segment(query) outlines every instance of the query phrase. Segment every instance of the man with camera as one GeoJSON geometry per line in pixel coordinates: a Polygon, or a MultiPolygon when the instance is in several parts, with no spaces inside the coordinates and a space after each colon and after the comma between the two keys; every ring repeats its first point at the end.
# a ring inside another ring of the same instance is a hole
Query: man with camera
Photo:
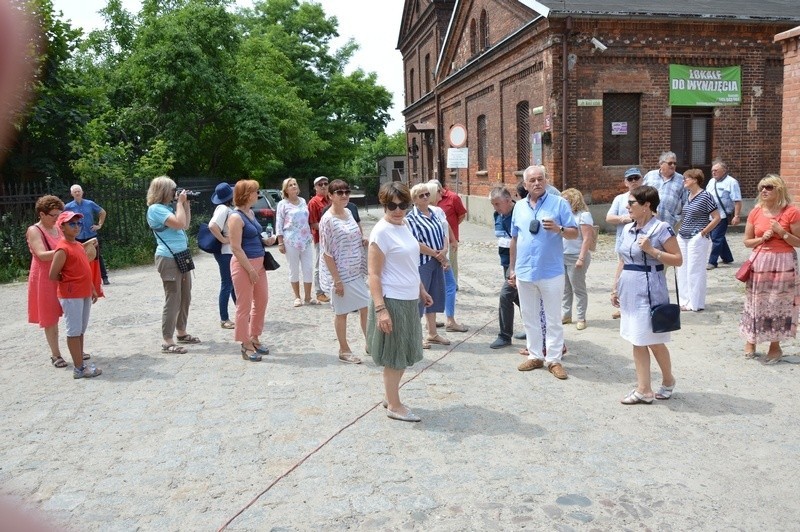
{"type": "Polygon", "coordinates": [[[523,180],[528,194],[526,199],[516,203],[512,212],[510,253],[509,282],[515,285],[518,291],[521,311],[527,339],[528,359],[517,367],[521,371],[528,371],[548,366],[550,372],[558,379],[567,379],[567,374],[561,363],[564,340],[561,318],[561,303],[564,287],[563,249],[562,238],[575,239],[578,235],[578,228],[571,211],[569,203],[561,197],[547,191],[548,182],[545,167],[541,165],[527,167],[523,174],[523,180]],[[544,309],[546,324],[546,355],[542,347],[542,332],[539,321],[540,308],[544,309]]]}

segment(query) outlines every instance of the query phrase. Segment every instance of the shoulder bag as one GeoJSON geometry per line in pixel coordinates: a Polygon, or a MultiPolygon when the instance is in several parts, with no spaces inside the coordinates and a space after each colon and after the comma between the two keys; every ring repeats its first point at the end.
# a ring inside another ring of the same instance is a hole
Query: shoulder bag
{"type": "Polygon", "coordinates": [[[200,249],[208,253],[219,254],[221,251],[222,244],[209,229],[207,223],[199,223],[197,242],[200,249]]]}
{"type": "Polygon", "coordinates": [[[156,236],[167,248],[174,258],[178,268],[181,273],[184,274],[195,269],[195,265],[191,253],[189,249],[184,250],[177,253],[173,252],[166,242],[161,238],[155,230],[153,231],[156,236]]]}
{"type": "MultiPolygon", "coordinates": [[[[650,315],[652,329],[654,333],[659,333],[675,331],[681,329],[680,318],[681,311],[679,304],[666,303],[653,306],[651,298],[649,279],[649,268],[647,265],[647,255],[643,252],[646,271],[648,299],[651,309],[650,315]]],[[[679,299],[678,285],[677,280],[677,272],[675,272],[676,299],[679,299]]]]}
{"type": "Polygon", "coordinates": [[[746,282],[750,279],[754,262],[756,258],[760,252],[763,244],[758,247],[758,249],[751,259],[747,259],[739,268],[735,275],[736,279],[742,282],[746,282]]]}

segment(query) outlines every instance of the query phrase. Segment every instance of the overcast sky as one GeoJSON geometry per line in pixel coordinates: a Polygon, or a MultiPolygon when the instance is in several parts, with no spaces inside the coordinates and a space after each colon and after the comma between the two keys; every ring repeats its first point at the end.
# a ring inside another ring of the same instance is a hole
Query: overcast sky
{"type": "MultiPolygon", "coordinates": [[[[390,111],[391,120],[387,128],[389,134],[404,128],[401,112],[403,107],[403,81],[402,56],[396,49],[404,0],[318,0],[327,16],[336,16],[338,20],[340,38],[333,42],[336,49],[349,38],[353,37],[360,47],[348,66],[348,72],[359,67],[367,72],[376,72],[380,84],[393,93],[393,107],[390,111]]],[[[53,0],[54,10],[63,12],[66,19],[70,20],[73,27],[81,27],[87,32],[102,25],[102,18],[96,13],[106,5],[106,0],[53,0]]],[[[134,13],[138,13],[140,6],[140,0],[123,0],[124,7],[134,13]]],[[[237,5],[250,6],[252,2],[245,0],[238,0],[237,5]]]]}

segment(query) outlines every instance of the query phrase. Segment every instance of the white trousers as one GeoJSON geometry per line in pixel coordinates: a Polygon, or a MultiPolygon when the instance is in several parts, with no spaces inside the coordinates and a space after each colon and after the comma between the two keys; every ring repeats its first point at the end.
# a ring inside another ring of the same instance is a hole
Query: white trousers
{"type": "Polygon", "coordinates": [[[563,326],[561,322],[561,302],[564,289],[564,274],[552,278],[530,282],[517,280],[520,305],[524,328],[527,336],[527,347],[530,359],[544,359],[548,365],[561,362],[564,339],[563,326]],[[540,305],[543,305],[546,322],[546,335],[545,339],[546,356],[541,352],[542,340],[542,333],[540,321],[540,305]]]}
{"type": "Polygon", "coordinates": [[[289,265],[290,278],[290,282],[294,283],[300,281],[302,268],[302,279],[304,283],[311,283],[313,279],[314,269],[314,259],[315,251],[312,246],[307,246],[303,251],[293,246],[286,246],[285,250],[289,265]]]}
{"type": "Polygon", "coordinates": [[[711,239],[697,234],[688,240],[678,235],[677,239],[683,259],[683,263],[677,270],[679,298],[680,305],[694,311],[705,309],[705,302],[707,287],[707,274],[706,265],[708,261],[712,245],[711,239]]]}

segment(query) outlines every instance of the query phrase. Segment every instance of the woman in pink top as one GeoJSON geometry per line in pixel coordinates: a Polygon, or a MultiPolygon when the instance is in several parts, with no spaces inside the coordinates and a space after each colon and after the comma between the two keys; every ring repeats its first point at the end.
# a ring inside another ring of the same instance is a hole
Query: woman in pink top
{"type": "Polygon", "coordinates": [[[51,353],[51,363],[58,368],[68,367],[61,355],[58,340],[58,324],[62,311],[57,295],[58,282],[49,280],[50,265],[61,235],[55,224],[65,205],[57,196],[47,195],[37,199],[35,210],[39,220],[28,228],[26,232],[27,243],[32,256],[28,281],[28,322],[39,325],[44,331],[51,353]]]}
{"type": "Polygon", "coordinates": [[[795,248],[800,245],[800,211],[793,206],[784,181],[778,175],[767,175],[758,185],[759,197],[756,205],[748,216],[744,239],[745,246],[754,249],[750,257],[752,261],[752,273],[746,284],[746,297],[739,327],[740,334],[745,341],[744,356],[751,359],[756,357],[756,343],[770,342],[764,364],[777,364],[783,356],[779,341],[796,337],[798,310],[795,302],[799,296],[797,277],[798,260],[795,248]]]}

